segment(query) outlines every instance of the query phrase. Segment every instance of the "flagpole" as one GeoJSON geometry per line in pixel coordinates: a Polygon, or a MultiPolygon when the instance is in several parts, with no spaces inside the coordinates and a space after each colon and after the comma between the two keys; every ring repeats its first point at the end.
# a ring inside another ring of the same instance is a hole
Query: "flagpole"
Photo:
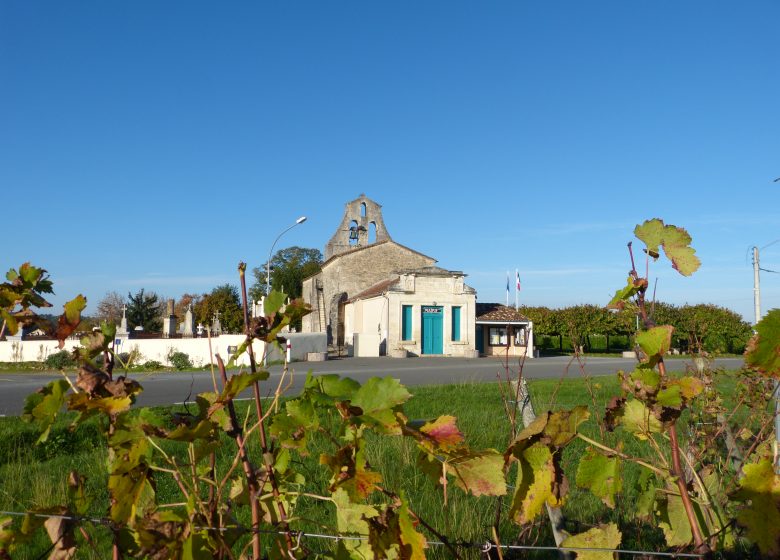
{"type": "Polygon", "coordinates": [[[517,268],[516,267],[515,284],[515,310],[519,309],[518,308],[518,297],[519,285],[518,287],[519,281],[519,272],[517,268]]]}
{"type": "Polygon", "coordinates": [[[508,307],[509,303],[509,271],[507,271],[506,276],[506,307],[508,307]]]}

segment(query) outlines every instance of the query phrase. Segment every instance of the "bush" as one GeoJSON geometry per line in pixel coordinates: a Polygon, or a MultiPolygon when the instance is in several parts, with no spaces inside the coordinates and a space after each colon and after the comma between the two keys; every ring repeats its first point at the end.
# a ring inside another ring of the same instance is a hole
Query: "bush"
{"type": "Polygon", "coordinates": [[[145,362],[142,366],[144,370],[154,371],[155,370],[160,370],[164,367],[162,363],[158,361],[154,360],[152,360],[145,362]]]}
{"type": "Polygon", "coordinates": [[[76,362],[70,352],[65,350],[60,351],[48,356],[44,362],[47,367],[54,369],[62,369],[75,366],[76,362]]]}
{"type": "Polygon", "coordinates": [[[169,360],[171,364],[175,369],[180,370],[191,368],[193,365],[190,360],[189,355],[183,352],[174,352],[169,355],[169,360]]]}

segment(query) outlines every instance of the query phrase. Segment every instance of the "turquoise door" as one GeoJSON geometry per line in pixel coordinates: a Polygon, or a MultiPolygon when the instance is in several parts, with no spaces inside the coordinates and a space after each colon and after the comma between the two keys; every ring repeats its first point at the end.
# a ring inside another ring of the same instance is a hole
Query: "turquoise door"
{"type": "Polygon", "coordinates": [[[443,354],[443,307],[431,306],[422,306],[422,339],[421,344],[422,350],[422,354],[443,354]]]}
{"type": "Polygon", "coordinates": [[[483,329],[482,325],[476,325],[476,349],[480,354],[484,354],[484,348],[483,329]]]}

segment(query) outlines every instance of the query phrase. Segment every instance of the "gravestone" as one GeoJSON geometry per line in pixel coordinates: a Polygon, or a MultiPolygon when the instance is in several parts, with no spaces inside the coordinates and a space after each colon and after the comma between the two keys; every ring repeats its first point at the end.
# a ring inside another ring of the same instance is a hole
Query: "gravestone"
{"type": "Polygon", "coordinates": [[[174,299],[169,299],[167,303],[167,316],[163,316],[163,337],[168,338],[175,333],[175,326],[176,322],[174,312],[174,299]]]}
{"type": "Polygon", "coordinates": [[[186,311],[184,320],[181,331],[184,338],[192,338],[194,335],[194,321],[191,308],[191,304],[189,304],[186,311]]]}

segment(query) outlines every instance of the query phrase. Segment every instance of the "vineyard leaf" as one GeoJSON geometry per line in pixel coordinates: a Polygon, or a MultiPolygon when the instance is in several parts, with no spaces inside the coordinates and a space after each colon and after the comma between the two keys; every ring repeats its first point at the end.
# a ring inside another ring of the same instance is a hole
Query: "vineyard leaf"
{"type": "MultiPolygon", "coordinates": [[[[374,506],[352,503],[345,489],[337,488],[331,496],[336,507],[337,528],[340,534],[347,534],[365,536],[369,535],[369,526],[366,519],[376,518],[380,514],[374,506]]],[[[371,547],[367,540],[348,540],[342,542],[349,553],[353,552],[361,558],[373,558],[371,547]]]]}
{"type": "Polygon", "coordinates": [[[629,275],[626,286],[616,291],[616,293],[607,305],[607,308],[612,309],[623,309],[625,306],[625,302],[636,294],[639,290],[639,286],[635,285],[632,277],[629,275]]]}
{"type": "Polygon", "coordinates": [[[10,313],[4,309],[0,309],[0,318],[5,322],[7,331],[11,336],[15,335],[18,331],[18,324],[16,318],[10,313]]]}
{"type": "Polygon", "coordinates": [[[22,419],[27,422],[35,422],[41,433],[36,443],[41,443],[47,440],[51,427],[64,403],[67,392],[70,386],[68,382],[62,378],[51,382],[37,391],[28,396],[25,403],[22,419]]]}
{"type": "Polygon", "coordinates": [[[132,396],[122,397],[90,397],[86,392],[78,392],[70,395],[68,399],[68,410],[81,412],[87,415],[94,412],[101,411],[109,415],[115,415],[129,409],[133,402],[132,396]]]}
{"type": "Polygon", "coordinates": [[[650,522],[655,508],[656,487],[655,484],[656,481],[654,473],[648,469],[643,468],[636,484],[637,497],[635,507],[638,519],[650,522]]]}
{"type": "MultiPolygon", "coordinates": [[[[599,525],[585,532],[570,536],[561,542],[561,548],[568,548],[587,549],[591,548],[602,549],[616,549],[620,544],[622,538],[622,534],[614,523],[610,523],[605,525],[599,525]]],[[[577,560],[612,560],[615,556],[613,552],[609,551],[601,551],[577,550],[577,560]]]]}
{"type": "Polygon", "coordinates": [[[278,439],[284,448],[297,449],[300,453],[305,454],[308,441],[308,434],[310,430],[316,430],[320,423],[313,405],[309,399],[302,398],[289,401],[285,404],[285,410],[273,416],[271,427],[271,434],[278,439]]]}
{"type": "Polygon", "coordinates": [[[653,394],[657,392],[660,381],[660,374],[655,369],[646,367],[639,367],[630,374],[630,378],[635,384],[634,391],[638,390],[653,394]]]}
{"type": "Polygon", "coordinates": [[[682,246],[670,245],[664,244],[664,250],[665,254],[672,262],[673,268],[685,276],[690,276],[700,267],[701,261],[695,254],[695,250],[691,247],[687,246],[682,246]]]}
{"type": "Polygon", "coordinates": [[[780,475],[775,474],[771,459],[765,458],[757,463],[746,464],[743,468],[744,476],[739,482],[740,488],[735,497],[750,503],[736,515],[738,524],[746,528],[747,536],[751,541],[757,544],[762,554],[769,557],[780,557],[780,475]]]}
{"type": "Polygon", "coordinates": [[[264,314],[267,316],[271,316],[277,312],[283,306],[285,301],[287,298],[287,294],[274,290],[265,298],[263,306],[264,308],[264,314]]]}
{"type": "Polygon", "coordinates": [[[352,500],[357,502],[365,500],[368,495],[374,491],[375,487],[382,479],[380,474],[370,470],[365,457],[365,440],[360,438],[353,444],[349,444],[339,449],[334,455],[322,454],[320,458],[320,463],[329,466],[332,472],[332,476],[330,480],[330,491],[334,492],[337,488],[344,488],[352,500]]]}
{"type": "Polygon", "coordinates": [[[453,449],[462,444],[464,440],[464,436],[457,427],[455,417],[447,415],[442,415],[433,422],[429,422],[420,428],[420,432],[427,435],[436,445],[440,449],[445,452],[453,449]]]}
{"type": "Polygon", "coordinates": [[[402,544],[401,557],[406,560],[425,560],[426,556],[424,551],[427,546],[426,537],[415,530],[415,523],[411,516],[405,496],[402,493],[401,500],[401,504],[398,510],[398,523],[400,534],[400,539],[402,544]]]}
{"type": "Polygon", "coordinates": [[[255,382],[262,381],[268,378],[269,374],[266,370],[261,372],[251,373],[243,373],[231,376],[225,386],[219,397],[218,402],[226,402],[234,398],[255,382]]]}
{"type": "Polygon", "coordinates": [[[182,545],[182,553],[181,560],[212,560],[215,556],[214,552],[209,547],[209,538],[207,530],[198,530],[199,531],[191,531],[182,545]]]}
{"type": "Polygon", "coordinates": [[[655,218],[646,221],[642,224],[635,227],[634,232],[635,236],[644,242],[647,247],[648,254],[656,260],[659,256],[659,247],[663,241],[664,237],[664,224],[662,220],[655,218]]]}
{"type": "Polygon", "coordinates": [[[553,481],[555,477],[555,466],[552,454],[547,446],[537,443],[524,450],[519,461],[516,489],[509,515],[518,525],[524,525],[534,520],[541,512],[546,502],[554,507],[562,504],[553,492],[553,481]]]}
{"type": "Polygon", "coordinates": [[[620,424],[627,430],[633,433],[639,440],[647,440],[647,434],[654,433],[659,433],[661,430],[661,423],[641,401],[634,399],[625,403],[622,413],[618,419],[620,424]]]}
{"type": "Polygon", "coordinates": [[[379,429],[385,433],[394,434],[400,434],[401,430],[394,409],[408,400],[412,396],[402,384],[397,380],[389,376],[381,379],[375,377],[370,379],[355,392],[351,405],[361,408],[363,416],[374,421],[379,429]]]}
{"type": "Polygon", "coordinates": [[[576,477],[577,486],[588,489],[609,507],[614,509],[615,505],[614,496],[622,491],[621,464],[620,459],[616,456],[608,457],[596,451],[592,448],[588,448],[585,456],[580,459],[576,477]]]}
{"type": "Polygon", "coordinates": [[[466,492],[470,492],[477,497],[482,495],[495,496],[505,495],[507,490],[504,474],[504,456],[493,450],[486,450],[478,453],[473,453],[462,460],[453,460],[450,464],[450,468],[455,471],[455,484],[466,492]]]}
{"type": "Polygon", "coordinates": [[[671,384],[665,388],[659,391],[656,398],[658,404],[662,406],[678,409],[682,406],[683,401],[680,388],[679,386],[671,384]]]}
{"type": "Polygon", "coordinates": [[[762,374],[776,379],[780,378],[780,309],[772,309],[766,315],[756,326],[757,334],[750,340],[745,356],[746,365],[762,374]]]}
{"type": "Polygon", "coordinates": [[[673,268],[685,276],[689,276],[698,269],[701,263],[699,259],[695,255],[695,250],[689,246],[692,240],[690,235],[682,228],[671,225],[666,225],[663,234],[663,246],[665,254],[672,262],[673,268]]]}
{"type": "Polygon", "coordinates": [[[667,494],[666,499],[658,503],[658,524],[664,534],[668,546],[673,547],[688,545],[692,540],[692,536],[691,527],[681,498],[677,495],[671,494],[667,494]]]}
{"type": "Polygon", "coordinates": [[[65,339],[72,334],[81,322],[81,312],[86,308],[87,302],[86,298],[82,294],[78,296],[64,305],[64,313],[59,318],[57,328],[55,332],[55,336],[59,342],[59,348],[62,349],[65,343],[65,339]]]}
{"type": "Polygon", "coordinates": [[[358,382],[350,378],[342,378],[337,374],[330,374],[314,376],[309,372],[305,384],[305,390],[308,396],[317,404],[329,405],[335,400],[350,400],[360,387],[358,382]]]}
{"type": "Polygon", "coordinates": [[[668,385],[671,386],[678,386],[682,397],[687,400],[691,400],[700,394],[704,389],[704,384],[700,379],[690,376],[686,376],[681,378],[670,381],[668,385]]]}
{"type": "Polygon", "coordinates": [[[695,255],[695,251],[690,245],[692,240],[689,234],[682,228],[669,224],[665,225],[662,220],[655,218],[637,226],[634,231],[635,235],[646,244],[648,254],[656,260],[659,255],[659,245],[663,246],[666,255],[672,263],[673,268],[685,276],[689,276],[699,268],[700,260],[695,255]]]}
{"type": "Polygon", "coordinates": [[[202,420],[194,426],[180,425],[167,434],[167,439],[174,441],[192,442],[196,440],[206,440],[214,438],[216,425],[212,422],[208,420],[202,420]]]}
{"type": "Polygon", "coordinates": [[[665,325],[652,328],[646,331],[641,332],[636,336],[637,343],[642,349],[649,359],[654,356],[663,356],[669,349],[671,345],[671,337],[675,327],[669,325],[665,325]]]}
{"type": "Polygon", "coordinates": [[[582,405],[574,407],[570,412],[565,410],[552,413],[549,413],[549,417],[543,433],[548,438],[545,442],[555,447],[562,447],[576,437],[579,425],[586,421],[590,416],[587,406],[582,405]]]}
{"type": "Polygon", "coordinates": [[[154,488],[147,477],[147,469],[145,465],[140,465],[121,473],[112,473],[109,477],[108,488],[112,498],[112,504],[110,510],[110,518],[117,523],[132,523],[136,518],[141,517],[155,506],[155,493],[154,488]]]}

